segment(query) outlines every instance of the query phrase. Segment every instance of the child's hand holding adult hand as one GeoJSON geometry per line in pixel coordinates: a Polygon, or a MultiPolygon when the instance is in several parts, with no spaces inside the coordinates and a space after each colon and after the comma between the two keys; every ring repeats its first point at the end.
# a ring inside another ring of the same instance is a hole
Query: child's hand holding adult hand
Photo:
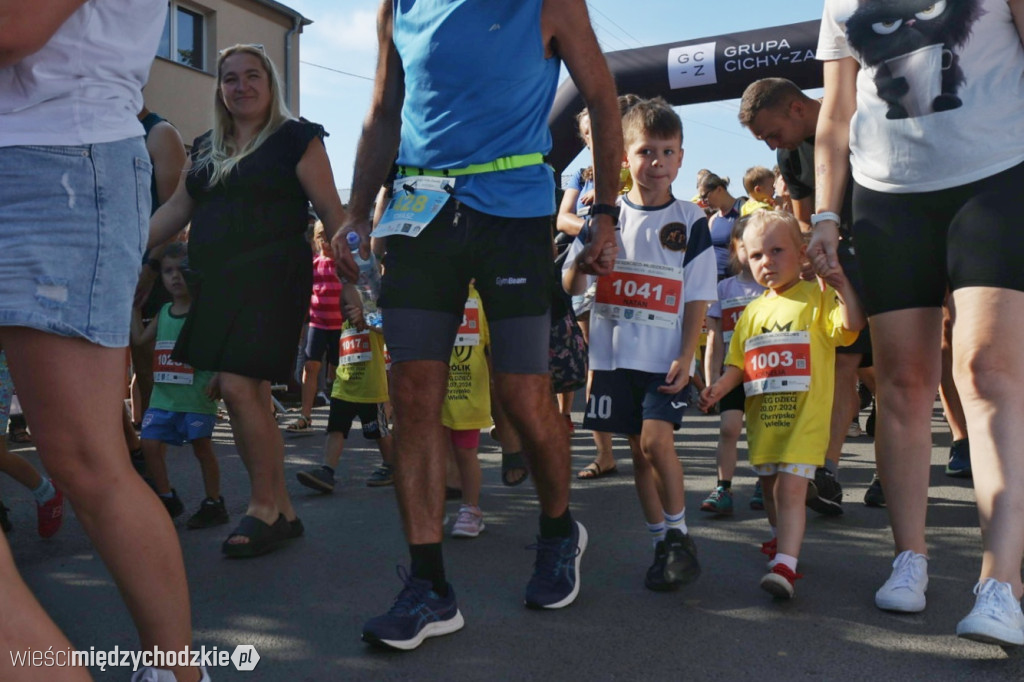
{"type": "Polygon", "coordinates": [[[680,392],[687,384],[689,380],[689,373],[681,364],[677,358],[672,363],[668,372],[666,375],[664,384],[658,387],[657,391],[664,394],[673,395],[680,392]]]}

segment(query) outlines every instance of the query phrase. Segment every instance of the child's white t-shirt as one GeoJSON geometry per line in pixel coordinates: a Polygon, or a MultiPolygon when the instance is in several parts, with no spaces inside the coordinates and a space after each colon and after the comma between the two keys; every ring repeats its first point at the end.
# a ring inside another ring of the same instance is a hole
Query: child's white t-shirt
{"type": "Polygon", "coordinates": [[[816,56],[820,61],[854,57],[861,67],[857,77],[857,110],[851,123],[850,139],[852,174],[857,183],[871,190],[893,193],[927,192],[959,186],[999,173],[1024,161],[1024,48],[1006,0],[939,0],[933,3],[918,3],[917,12],[897,13],[882,8],[901,5],[870,0],[826,0],[816,56]]]}
{"type": "MultiPolygon", "coordinates": [[[[657,373],[666,372],[681,351],[682,329],[685,303],[698,300],[716,301],[717,265],[706,217],[702,209],[691,202],[674,199],[660,208],[636,206],[623,196],[620,200],[621,213],[619,218],[617,272],[628,266],[633,274],[618,272],[619,280],[609,275],[599,279],[597,296],[591,314],[589,344],[590,369],[598,370],[630,369],[657,373]],[[641,321],[647,305],[659,318],[657,325],[641,321]],[[676,294],[672,282],[675,277],[682,281],[681,290],[676,294]],[[612,295],[602,303],[602,292],[612,295]]],[[[571,245],[563,267],[564,272],[583,248],[583,243],[577,238],[571,245]]],[[[598,278],[588,277],[588,286],[598,278]]]]}

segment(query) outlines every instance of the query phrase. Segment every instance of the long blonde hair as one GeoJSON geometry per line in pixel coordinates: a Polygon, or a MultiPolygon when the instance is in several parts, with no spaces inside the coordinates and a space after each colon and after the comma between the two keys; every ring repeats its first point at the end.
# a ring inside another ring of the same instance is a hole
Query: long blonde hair
{"type": "Polygon", "coordinates": [[[236,44],[219,52],[217,63],[217,82],[215,87],[213,125],[208,145],[200,150],[197,161],[198,167],[211,166],[209,187],[226,180],[236,165],[253,152],[285,122],[294,118],[284,100],[279,73],[261,45],[250,44],[236,44]],[[251,54],[259,59],[268,77],[270,94],[270,112],[259,133],[241,148],[237,148],[231,138],[235,131],[233,118],[223,102],[221,94],[221,67],[226,58],[239,53],[251,54]]]}

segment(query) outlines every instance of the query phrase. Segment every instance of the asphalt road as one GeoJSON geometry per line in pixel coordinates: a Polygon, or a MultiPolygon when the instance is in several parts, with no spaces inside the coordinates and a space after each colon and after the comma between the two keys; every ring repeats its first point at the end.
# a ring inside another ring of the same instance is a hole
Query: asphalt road
{"type": "MultiPolygon", "coordinates": [[[[362,482],[378,462],[377,450],[354,430],[339,471],[344,482],[331,496],[317,495],[295,482],[295,471],[319,463],[327,408],[315,410],[316,435],[286,438],[286,475],[308,535],[284,550],[251,561],[223,560],[218,547],[232,526],[198,531],[184,530],[183,521],[203,497],[198,467],[188,449],[169,449],[172,480],[189,511],[178,520],[191,589],[196,645],[232,650],[239,644],[254,644],[261,659],[253,672],[214,668],[213,679],[266,681],[427,679],[432,680],[613,680],[1024,680],[1024,654],[955,638],[955,624],[973,606],[972,590],[980,563],[980,537],[970,482],[945,478],[943,471],[950,435],[936,411],[929,519],[930,578],[928,610],[918,615],[894,615],[874,608],[873,593],[889,574],[893,551],[885,510],[864,507],[861,501],[873,470],[873,445],[869,437],[848,440],[840,478],[845,488],[845,515],[827,519],[810,512],[795,600],[777,603],[757,586],[765,565],[758,545],[769,536],[765,517],[746,506],[755,478],[742,467],[734,482],[738,510],[732,518],[712,518],[698,511],[701,500],[714,487],[717,418],[700,415],[689,418],[675,440],[686,474],[688,520],[704,571],[698,582],[673,594],[651,593],[642,582],[653,555],[633,487],[626,441],[616,439],[619,475],[589,482],[573,480],[573,513],[589,530],[590,544],[583,559],[581,595],[572,607],[551,613],[526,610],[521,603],[535,553],[525,550],[536,532],[537,508],[530,485],[508,488],[500,485],[498,444],[482,436],[484,533],[476,540],[445,540],[447,569],[467,625],[456,635],[430,640],[413,653],[372,650],[358,639],[363,621],[386,610],[401,586],[394,567],[408,562],[392,488],[366,488],[362,482]]],[[[49,613],[79,649],[137,649],[135,631],[114,585],[70,510],[63,530],[49,541],[37,538],[31,494],[6,478],[1,491],[17,529],[8,539],[23,575],[49,613]]],[[[235,523],[246,507],[247,479],[225,423],[214,434],[228,508],[235,523]]],[[[576,471],[593,458],[593,443],[580,431],[573,437],[573,467],[576,471]]],[[[128,680],[129,671],[93,671],[97,680],[128,680]]],[[[14,447],[37,462],[30,445],[14,447]]]]}

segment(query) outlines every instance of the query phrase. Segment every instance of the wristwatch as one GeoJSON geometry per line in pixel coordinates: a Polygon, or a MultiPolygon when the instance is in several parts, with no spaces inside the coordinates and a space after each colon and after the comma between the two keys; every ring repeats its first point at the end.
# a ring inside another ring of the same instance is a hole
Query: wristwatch
{"type": "Polygon", "coordinates": [[[612,216],[613,224],[617,225],[619,220],[620,212],[620,208],[619,206],[597,203],[590,206],[589,216],[606,215],[612,216]]]}
{"type": "Polygon", "coordinates": [[[813,228],[815,226],[820,222],[827,221],[833,221],[838,225],[840,222],[840,217],[837,213],[830,211],[821,211],[811,215],[810,222],[813,228]]]}

